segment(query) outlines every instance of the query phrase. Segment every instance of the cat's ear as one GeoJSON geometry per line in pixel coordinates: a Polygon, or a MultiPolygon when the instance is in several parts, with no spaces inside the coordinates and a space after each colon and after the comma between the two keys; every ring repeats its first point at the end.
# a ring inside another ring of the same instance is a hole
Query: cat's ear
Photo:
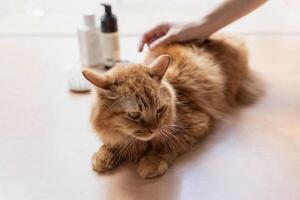
{"type": "Polygon", "coordinates": [[[108,88],[108,82],[106,78],[102,75],[98,74],[98,73],[88,69],[84,69],[82,72],[83,76],[90,82],[96,86],[103,89],[107,90],[108,88]]]}
{"type": "Polygon", "coordinates": [[[161,55],[152,62],[149,66],[151,69],[151,75],[154,77],[158,78],[158,80],[161,80],[168,68],[171,62],[171,57],[168,55],[161,55]]]}

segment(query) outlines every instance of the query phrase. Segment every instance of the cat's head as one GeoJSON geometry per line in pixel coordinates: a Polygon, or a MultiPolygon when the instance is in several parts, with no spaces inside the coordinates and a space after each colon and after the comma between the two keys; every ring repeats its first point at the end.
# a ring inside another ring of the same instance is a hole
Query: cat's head
{"type": "Polygon", "coordinates": [[[94,114],[97,116],[93,123],[98,123],[97,126],[104,127],[112,134],[119,133],[132,136],[145,141],[150,140],[155,137],[159,137],[162,128],[173,124],[175,119],[175,95],[171,86],[163,78],[170,64],[170,56],[166,55],[161,55],[148,66],[136,64],[118,65],[105,75],[101,75],[89,70],[84,70],[83,75],[93,84],[97,87],[98,98],[98,106],[94,114]]]}

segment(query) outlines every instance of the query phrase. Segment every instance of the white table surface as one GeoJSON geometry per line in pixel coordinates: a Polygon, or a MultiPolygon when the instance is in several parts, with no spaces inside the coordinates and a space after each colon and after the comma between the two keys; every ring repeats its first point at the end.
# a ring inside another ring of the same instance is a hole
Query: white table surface
{"type": "MultiPolygon", "coordinates": [[[[0,200],[41,200],[53,199],[92,200],[107,199],[136,200],[140,199],[183,200],[201,199],[206,200],[296,200],[300,199],[300,68],[300,36],[247,36],[246,39],[250,50],[252,67],[260,72],[267,85],[267,94],[257,104],[241,110],[218,125],[217,130],[197,145],[194,150],[180,157],[164,176],[150,180],[144,180],[138,176],[134,164],[128,163],[106,175],[100,175],[92,171],[90,157],[101,143],[92,132],[88,120],[93,95],[89,94],[81,95],[69,93],[67,87],[68,64],[72,63],[78,57],[76,37],[23,37],[0,37],[0,92],[0,200]]],[[[122,57],[134,61],[141,61],[142,55],[136,53],[137,37],[122,37],[122,57]]]]}

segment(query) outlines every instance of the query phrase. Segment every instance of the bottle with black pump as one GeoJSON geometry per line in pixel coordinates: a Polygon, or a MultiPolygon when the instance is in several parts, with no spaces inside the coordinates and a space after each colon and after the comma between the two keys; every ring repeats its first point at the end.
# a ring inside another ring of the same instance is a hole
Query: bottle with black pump
{"type": "Polygon", "coordinates": [[[120,55],[119,38],[117,20],[116,16],[112,13],[111,5],[107,4],[101,4],[105,9],[105,13],[102,15],[101,20],[101,33],[102,51],[103,61],[105,65],[110,67],[120,60],[120,55]]]}

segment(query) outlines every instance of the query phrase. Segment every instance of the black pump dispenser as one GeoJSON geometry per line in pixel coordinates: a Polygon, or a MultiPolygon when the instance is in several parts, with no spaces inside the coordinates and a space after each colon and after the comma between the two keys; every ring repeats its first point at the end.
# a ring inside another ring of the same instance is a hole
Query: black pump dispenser
{"type": "Polygon", "coordinates": [[[105,7],[105,12],[103,16],[101,18],[101,31],[104,33],[108,33],[117,32],[118,30],[117,24],[117,20],[116,16],[112,13],[111,6],[112,5],[106,4],[100,4],[105,7]]]}

